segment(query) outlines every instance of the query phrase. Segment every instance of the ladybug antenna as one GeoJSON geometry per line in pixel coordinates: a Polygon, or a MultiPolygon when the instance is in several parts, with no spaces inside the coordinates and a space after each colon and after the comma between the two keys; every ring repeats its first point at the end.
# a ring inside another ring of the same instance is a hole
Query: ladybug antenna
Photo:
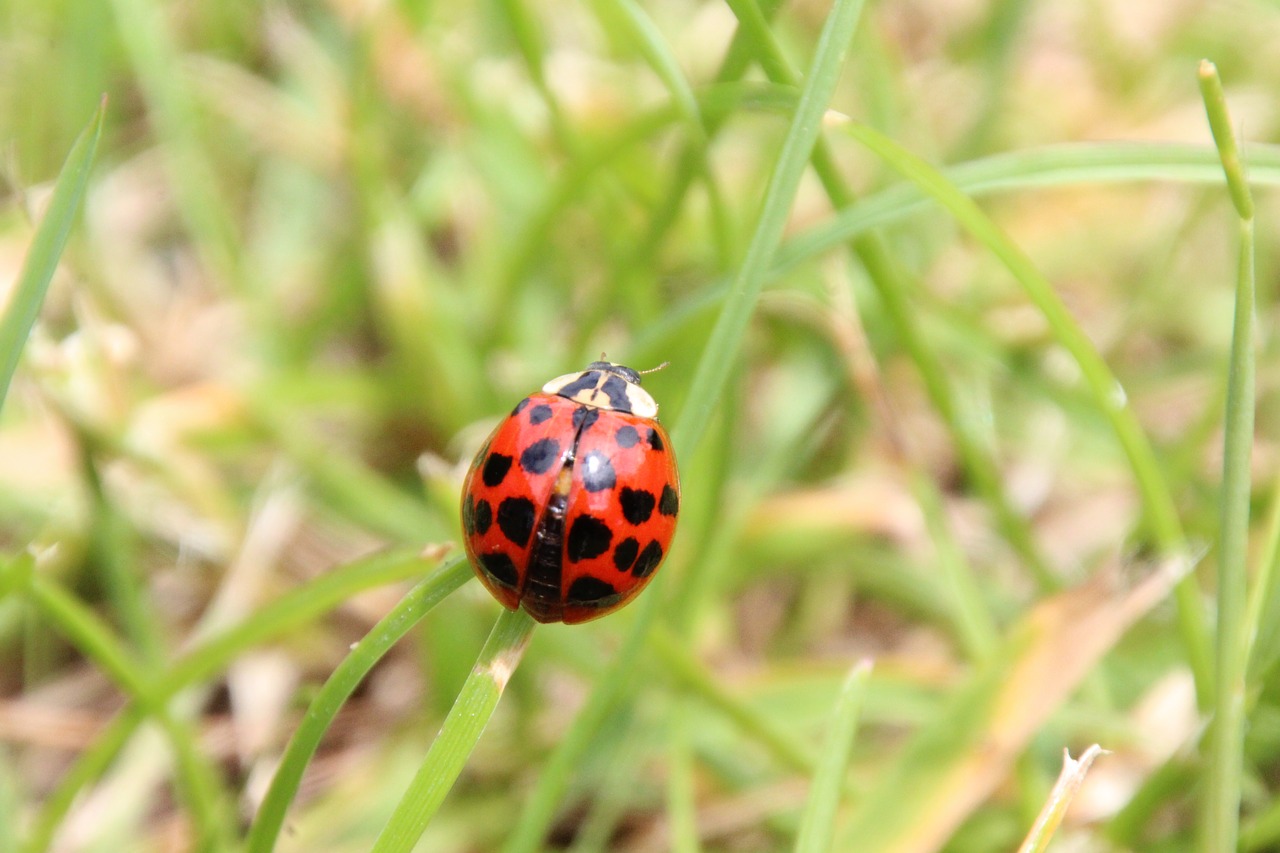
{"type": "Polygon", "coordinates": [[[665,361],[660,364],[647,370],[637,371],[640,375],[644,375],[656,372],[662,370],[670,365],[670,361],[665,361]]]}

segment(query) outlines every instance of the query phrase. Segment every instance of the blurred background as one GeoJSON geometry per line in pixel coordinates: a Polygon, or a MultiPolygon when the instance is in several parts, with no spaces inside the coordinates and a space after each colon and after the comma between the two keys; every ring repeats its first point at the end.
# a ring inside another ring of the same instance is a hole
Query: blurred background
{"type": "MultiPolygon", "coordinates": [[[[350,648],[458,540],[457,493],[471,454],[516,399],[604,354],[639,369],[671,363],[644,381],[673,425],[754,227],[795,99],[794,80],[809,64],[828,3],[759,3],[769,39],[734,37],[745,2],[486,0],[482,3],[4,0],[0,4],[0,283],[14,282],[62,161],[105,93],[107,118],[85,204],[0,419],[0,534],[4,564],[34,554],[36,571],[87,607],[151,679],[218,632],[257,618],[263,638],[228,652],[171,701],[182,733],[128,719],[139,693],[29,596],[0,591],[0,849],[194,850],[201,803],[174,788],[184,762],[202,762],[239,838],[309,700],[350,648]],[[384,548],[425,555],[393,578],[356,579],[328,606],[278,620],[268,605],[384,548]]],[[[589,626],[540,628],[479,746],[419,850],[789,850],[831,709],[850,666],[875,659],[832,850],[1012,850],[1023,836],[1059,769],[1063,747],[1106,746],[1057,849],[1189,850],[1195,832],[1200,728],[1187,609],[1210,612],[1213,553],[1174,600],[1152,561],[1172,545],[1214,543],[1237,233],[1195,80],[1199,59],[1217,62],[1257,186],[1260,362],[1254,503],[1259,556],[1276,472],[1275,243],[1280,15],[1275,2],[911,1],[867,4],[830,108],[877,129],[955,180],[1036,265],[1110,368],[1154,455],[1158,478],[1147,495],[1055,329],[997,257],[838,127],[826,134],[830,184],[808,174],[704,441],[680,448],[685,511],[660,585],[661,615],[601,726],[583,725],[578,709],[620,676],[610,667],[635,621],[634,606],[589,626]],[[574,733],[588,748],[546,777],[574,733]]],[[[278,850],[366,850],[418,766],[500,609],[474,581],[443,602],[363,681],[310,763],[278,850]]],[[[1280,652],[1265,623],[1251,687],[1244,783],[1246,849],[1277,844],[1280,698],[1267,679],[1280,652]]]]}

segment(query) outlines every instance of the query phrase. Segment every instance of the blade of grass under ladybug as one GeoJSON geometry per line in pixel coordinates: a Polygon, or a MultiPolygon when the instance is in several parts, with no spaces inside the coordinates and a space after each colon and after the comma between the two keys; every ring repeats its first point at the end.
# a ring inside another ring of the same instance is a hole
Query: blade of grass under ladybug
{"type": "Polygon", "coordinates": [[[311,702],[303,719],[291,738],[250,829],[246,849],[250,853],[267,853],[274,848],[289,807],[296,794],[304,772],[329,727],[347,700],[377,662],[438,603],[461,586],[472,574],[467,561],[459,559],[435,572],[408,592],[395,607],[375,625],[336,668],[311,702]]]}
{"type": "Polygon", "coordinates": [[[374,853],[407,853],[414,847],[461,772],[490,718],[511,675],[520,661],[536,623],[524,610],[504,611],[498,618],[471,672],[456,699],[425,759],[373,846],[374,853]]]}
{"type": "Polygon", "coordinates": [[[1246,668],[1249,644],[1257,625],[1246,624],[1251,478],[1250,462],[1254,436],[1255,362],[1253,323],[1255,308],[1254,223],[1253,205],[1216,68],[1206,60],[1200,63],[1199,76],[1204,103],[1240,226],[1235,307],[1224,426],[1223,479],[1219,500],[1220,520],[1217,554],[1217,598],[1218,606],[1212,724],[1207,785],[1203,788],[1201,850],[1237,850],[1244,755],[1246,668]]]}
{"type": "Polygon", "coordinates": [[[802,817],[795,847],[796,853],[822,853],[831,849],[837,808],[844,785],[845,771],[853,744],[866,684],[872,667],[870,661],[862,661],[852,669],[843,687],[832,715],[831,726],[824,746],[822,759],[814,778],[802,817]]]}
{"type": "Polygon", "coordinates": [[[0,411],[27,340],[44,300],[50,282],[59,262],[84,194],[104,122],[106,102],[104,98],[91,120],[76,140],[57,178],[48,209],[36,231],[12,296],[0,322],[0,411]]]}
{"type": "MultiPolygon", "coordinates": [[[[837,0],[829,14],[782,149],[744,262],[728,292],[721,314],[704,352],[672,435],[673,444],[687,455],[695,448],[724,389],[734,357],[740,347],[767,269],[779,243],[794,196],[817,135],[863,5],[862,0],[837,0]]],[[[549,760],[514,829],[503,848],[506,853],[531,853],[539,849],[575,766],[618,699],[625,694],[636,659],[660,600],[664,575],[660,574],[638,606],[639,613],[608,673],[602,678],[549,760]]]]}

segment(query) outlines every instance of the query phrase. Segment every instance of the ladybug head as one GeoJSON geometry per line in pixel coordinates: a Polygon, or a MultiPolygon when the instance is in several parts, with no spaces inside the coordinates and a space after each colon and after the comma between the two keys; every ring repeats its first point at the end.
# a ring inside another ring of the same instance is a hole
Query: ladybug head
{"type": "Polygon", "coordinates": [[[641,376],[640,372],[620,364],[613,363],[606,361],[598,361],[588,364],[586,371],[597,370],[605,371],[617,375],[629,383],[637,385],[641,384],[641,376]]]}
{"type": "Polygon", "coordinates": [[[590,364],[581,372],[557,377],[544,384],[542,392],[560,396],[590,407],[627,413],[646,418],[656,418],[658,407],[650,394],[640,387],[640,373],[626,366],[606,361],[598,361],[590,364]]]}

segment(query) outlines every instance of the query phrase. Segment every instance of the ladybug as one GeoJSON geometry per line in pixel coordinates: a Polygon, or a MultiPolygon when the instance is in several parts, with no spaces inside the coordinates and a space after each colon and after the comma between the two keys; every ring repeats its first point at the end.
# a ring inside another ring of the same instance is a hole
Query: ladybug
{"type": "Polygon", "coordinates": [[[658,405],[642,387],[639,372],[619,364],[598,360],[584,370],[552,379],[540,391],[521,400],[490,436],[476,456],[463,486],[461,511],[466,552],[481,582],[508,609],[524,608],[536,621],[574,624],[600,617],[625,605],[648,584],[666,554],[676,526],[680,502],[678,473],[669,437],[657,419],[658,405]]]}

